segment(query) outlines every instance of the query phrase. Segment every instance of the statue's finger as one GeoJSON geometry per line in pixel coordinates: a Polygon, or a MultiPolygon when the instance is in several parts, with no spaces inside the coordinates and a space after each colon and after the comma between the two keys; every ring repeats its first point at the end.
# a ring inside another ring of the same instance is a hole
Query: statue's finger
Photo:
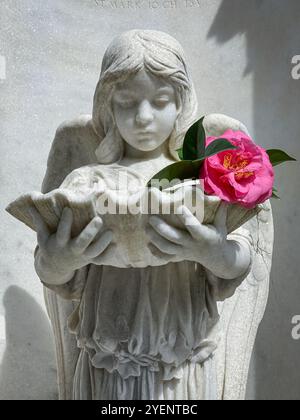
{"type": "Polygon", "coordinates": [[[228,207],[228,203],[227,203],[224,201],[222,201],[215,216],[214,225],[217,229],[217,230],[225,235],[227,234],[227,221],[228,207]]]}
{"type": "Polygon", "coordinates": [[[44,247],[50,235],[50,232],[47,225],[44,221],[42,217],[36,208],[32,207],[29,210],[29,214],[31,215],[33,223],[34,223],[37,234],[37,240],[40,247],[44,247]]]}
{"type": "Polygon", "coordinates": [[[74,252],[79,254],[84,252],[87,247],[92,243],[96,236],[101,230],[103,227],[103,222],[101,218],[97,216],[89,222],[89,223],[82,231],[77,237],[72,240],[72,247],[74,251],[74,252]]]}
{"type": "Polygon", "coordinates": [[[176,255],[182,253],[182,247],[171,242],[163,237],[158,233],[151,227],[150,226],[146,228],[146,232],[149,238],[150,238],[150,242],[154,244],[159,250],[169,255],[176,255]]]}
{"type": "Polygon", "coordinates": [[[171,262],[176,260],[175,256],[170,255],[163,252],[159,249],[152,243],[149,243],[147,246],[150,251],[152,254],[152,255],[161,260],[171,262]]]}
{"type": "Polygon", "coordinates": [[[112,231],[108,230],[109,231],[104,232],[98,240],[93,244],[92,244],[85,250],[84,255],[88,258],[95,258],[101,255],[110,244],[113,238],[113,234],[112,231]]]}
{"type": "Polygon", "coordinates": [[[71,233],[73,221],[73,213],[71,209],[67,207],[66,206],[63,210],[57,229],[56,236],[56,238],[58,245],[63,246],[67,244],[71,238],[71,233]]]}
{"type": "Polygon", "coordinates": [[[190,237],[187,233],[182,230],[178,229],[173,226],[169,225],[166,221],[161,218],[156,216],[153,216],[149,218],[149,223],[153,228],[156,231],[162,236],[168,240],[176,244],[182,245],[188,242],[190,237]]]}
{"type": "Polygon", "coordinates": [[[111,265],[112,257],[113,253],[114,255],[117,249],[117,245],[115,243],[111,243],[101,254],[101,255],[97,257],[90,260],[91,263],[97,265],[111,265]]]}
{"type": "Polygon", "coordinates": [[[202,225],[199,221],[186,206],[182,205],[177,210],[177,215],[186,228],[187,230],[194,239],[198,240],[204,237],[204,238],[208,236],[210,232],[208,226],[202,225]]]}

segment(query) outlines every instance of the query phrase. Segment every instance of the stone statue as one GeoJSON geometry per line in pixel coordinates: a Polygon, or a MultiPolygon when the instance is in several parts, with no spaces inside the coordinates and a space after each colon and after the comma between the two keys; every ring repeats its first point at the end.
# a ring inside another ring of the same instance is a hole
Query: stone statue
{"type": "MultiPolygon", "coordinates": [[[[249,365],[257,329],[263,315],[267,299],[273,247],[273,226],[271,205],[268,200],[259,213],[229,234],[226,225],[228,207],[221,203],[212,224],[208,226],[201,223],[186,206],[182,206],[182,214],[177,215],[181,229],[159,215],[148,217],[140,230],[149,241],[146,247],[134,239],[135,230],[126,219],[111,215],[112,222],[109,229],[104,219],[95,213],[85,228],[74,227],[77,211],[67,206],[62,210],[56,232],[51,232],[36,207],[30,210],[38,241],[35,256],[36,271],[45,287],[45,298],[55,337],[60,399],[128,400],[133,399],[244,399],[249,365]],[[130,248],[132,259],[123,257],[130,248]],[[123,252],[118,247],[119,241],[123,243],[123,252]]],[[[103,59],[100,79],[95,92],[93,114],[63,124],[58,128],[49,157],[47,171],[43,182],[42,194],[68,189],[75,193],[103,177],[121,194],[122,190],[116,181],[119,171],[126,169],[127,173],[144,184],[162,168],[178,159],[177,153],[187,129],[197,118],[197,100],[181,46],[170,36],[159,31],[131,30],[116,38],[107,49],[103,59]]],[[[222,135],[226,129],[247,130],[240,122],[226,116],[213,114],[204,119],[206,135],[222,135]]]]}

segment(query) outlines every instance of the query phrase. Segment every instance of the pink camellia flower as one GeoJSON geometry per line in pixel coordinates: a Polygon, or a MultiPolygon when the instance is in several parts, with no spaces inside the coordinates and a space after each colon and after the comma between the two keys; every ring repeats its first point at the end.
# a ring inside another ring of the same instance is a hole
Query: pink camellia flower
{"type": "Polygon", "coordinates": [[[265,149],[255,144],[249,136],[240,131],[227,130],[221,137],[208,137],[206,140],[206,147],[213,141],[219,138],[224,138],[233,144],[238,149],[224,151],[205,159],[200,172],[200,177],[204,182],[204,190],[207,194],[216,196],[229,203],[237,203],[246,208],[254,208],[257,204],[262,203],[271,197],[274,181],[274,171],[268,155],[265,149]]]}

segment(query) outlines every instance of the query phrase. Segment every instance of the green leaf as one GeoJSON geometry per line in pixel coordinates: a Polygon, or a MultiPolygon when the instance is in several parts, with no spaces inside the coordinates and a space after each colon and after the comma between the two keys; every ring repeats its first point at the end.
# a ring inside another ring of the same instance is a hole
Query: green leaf
{"type": "Polygon", "coordinates": [[[272,197],[270,198],[280,199],[280,198],[273,190],[272,197]]]}
{"type": "Polygon", "coordinates": [[[176,150],[178,154],[180,160],[184,160],[183,155],[183,148],[178,149],[176,150]]]}
{"type": "Polygon", "coordinates": [[[205,158],[210,157],[223,151],[237,149],[237,147],[231,144],[228,140],[220,138],[215,140],[207,146],[206,150],[205,151],[205,158]]]}
{"type": "Polygon", "coordinates": [[[288,155],[288,154],[281,150],[277,149],[268,149],[267,152],[269,156],[271,162],[273,166],[276,166],[282,163],[289,161],[297,161],[296,159],[288,155]]]}
{"type": "Polygon", "coordinates": [[[202,160],[190,161],[192,160],[183,160],[179,162],[176,162],[166,167],[153,176],[151,180],[148,182],[147,186],[149,187],[151,186],[159,188],[158,183],[163,180],[172,181],[176,179],[181,181],[193,178],[199,178],[199,174],[201,166],[203,162],[203,158],[202,160]]]}
{"type": "Polygon", "coordinates": [[[270,198],[280,199],[280,198],[277,194],[278,190],[274,187],[273,186],[272,193],[272,197],[270,198]]]}
{"type": "Polygon", "coordinates": [[[183,160],[194,160],[203,158],[205,153],[205,143],[206,137],[204,128],[203,123],[204,117],[196,122],[190,127],[185,136],[183,144],[183,160]]]}

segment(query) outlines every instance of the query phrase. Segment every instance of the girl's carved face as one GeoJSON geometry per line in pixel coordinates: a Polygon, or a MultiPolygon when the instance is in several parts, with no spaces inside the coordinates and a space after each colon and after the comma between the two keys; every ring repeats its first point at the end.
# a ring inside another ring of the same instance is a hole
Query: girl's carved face
{"type": "Polygon", "coordinates": [[[140,70],[136,75],[130,77],[123,83],[117,85],[112,98],[112,105],[116,124],[122,138],[131,146],[140,151],[153,151],[164,143],[168,138],[172,132],[179,110],[176,104],[176,98],[175,91],[172,85],[166,83],[164,79],[155,76],[144,70],[140,70]]]}

